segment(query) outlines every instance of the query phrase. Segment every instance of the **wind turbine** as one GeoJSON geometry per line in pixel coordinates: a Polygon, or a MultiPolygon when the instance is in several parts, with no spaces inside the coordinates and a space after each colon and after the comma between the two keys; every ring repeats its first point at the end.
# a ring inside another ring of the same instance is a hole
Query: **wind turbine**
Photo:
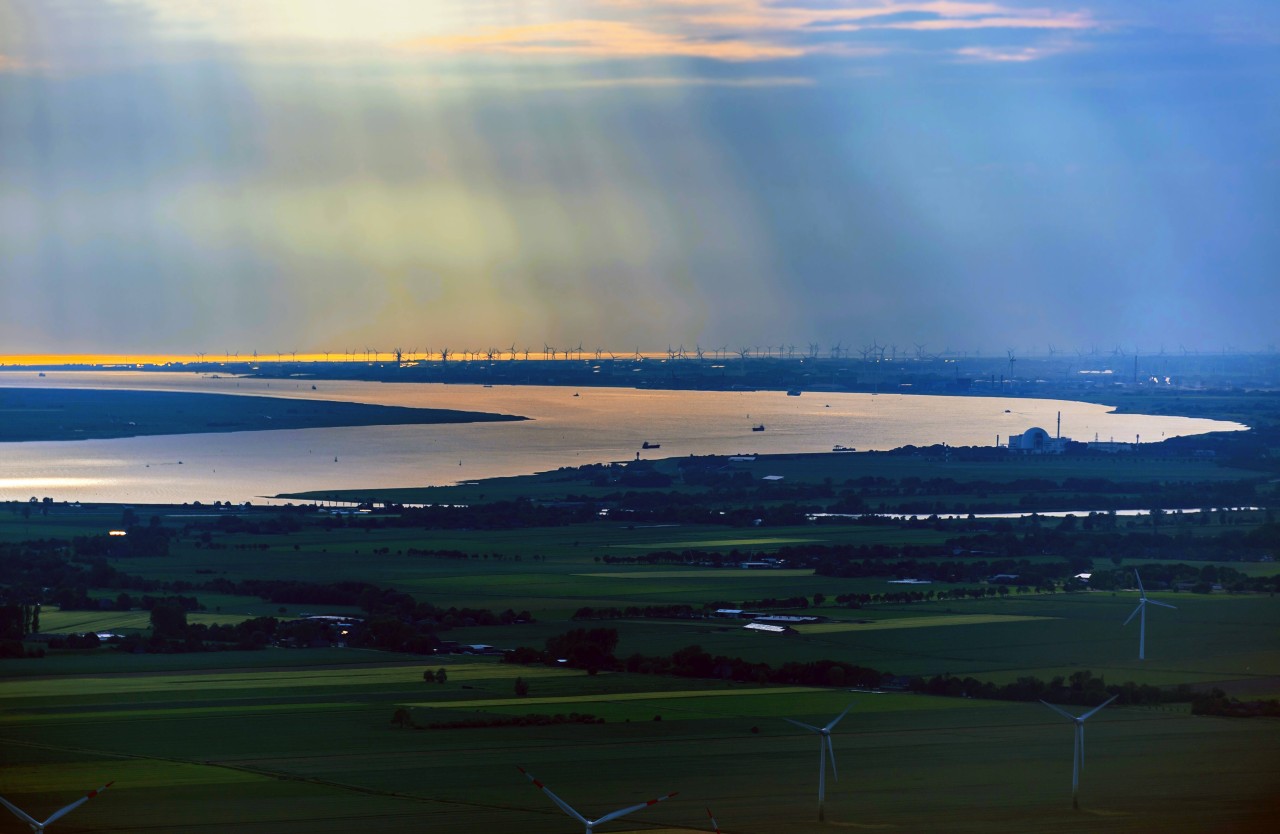
{"type": "Polygon", "coordinates": [[[1176,610],[1176,607],[1170,604],[1147,598],[1137,570],[1134,570],[1140,593],[1138,605],[1125,621],[1124,625],[1128,624],[1134,616],[1140,614],[1140,631],[1139,660],[1145,660],[1145,611],[1146,605],[1151,604],[1176,610]]]}
{"type": "Polygon", "coordinates": [[[43,821],[38,821],[2,797],[0,797],[0,802],[16,816],[27,824],[34,834],[41,834],[49,825],[96,796],[111,786],[115,782],[110,782],[100,788],[93,790],[74,802],[58,810],[43,821]]]}
{"type": "Polygon", "coordinates": [[[552,792],[531,774],[521,767],[517,766],[521,773],[543,792],[558,806],[570,816],[577,820],[585,826],[585,834],[592,834],[595,827],[643,809],[675,796],[676,792],[641,803],[614,811],[594,820],[585,818],[571,806],[552,792]]]}
{"type": "Polygon", "coordinates": [[[820,739],[819,756],[819,778],[818,797],[819,801],[818,812],[818,821],[824,821],[825,779],[825,769],[827,753],[830,757],[834,776],[838,780],[833,744],[831,740],[831,733],[835,726],[849,712],[853,705],[851,702],[842,713],[827,724],[821,728],[788,718],[783,718],[788,722],[819,735],[820,739]]]}
{"type": "Polygon", "coordinates": [[[1040,702],[1074,723],[1074,732],[1072,784],[1072,802],[1073,808],[1078,808],[1078,796],[1079,774],[1083,767],[1084,757],[1084,722],[1093,715],[1115,700],[1119,695],[1115,695],[1096,707],[1077,717],[1054,705],[1042,700],[1040,702]]]}

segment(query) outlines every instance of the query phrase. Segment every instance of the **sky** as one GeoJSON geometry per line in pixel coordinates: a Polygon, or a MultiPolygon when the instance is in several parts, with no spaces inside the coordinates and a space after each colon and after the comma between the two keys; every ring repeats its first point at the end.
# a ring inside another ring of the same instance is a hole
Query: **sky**
{"type": "Polygon", "coordinates": [[[573,347],[622,351],[791,344],[924,346],[925,351],[1085,350],[1274,350],[1280,278],[1280,4],[1272,0],[368,0],[0,0],[0,354],[288,352],[573,347]]]}

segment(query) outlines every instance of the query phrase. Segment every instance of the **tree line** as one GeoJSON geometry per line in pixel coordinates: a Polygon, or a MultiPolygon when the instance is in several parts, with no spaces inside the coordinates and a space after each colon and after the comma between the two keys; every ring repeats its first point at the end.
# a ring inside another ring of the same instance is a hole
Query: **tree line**
{"type": "Polygon", "coordinates": [[[614,628],[576,629],[547,639],[544,649],[521,647],[507,654],[503,662],[524,665],[540,664],[581,669],[591,674],[610,671],[755,683],[824,687],[899,688],[928,695],[1028,702],[1040,700],[1083,706],[1096,706],[1114,695],[1120,705],[1148,706],[1172,703],[1192,703],[1194,713],[1235,716],[1280,715],[1280,701],[1241,702],[1229,699],[1219,690],[1199,694],[1186,684],[1164,688],[1130,681],[1109,685],[1104,677],[1083,669],[1045,681],[1034,676],[1022,676],[1007,685],[944,673],[900,679],[886,671],[833,660],[791,661],[778,665],[712,654],[693,644],[666,655],[656,656],[637,653],[624,658],[614,656],[619,634],[614,628]]]}

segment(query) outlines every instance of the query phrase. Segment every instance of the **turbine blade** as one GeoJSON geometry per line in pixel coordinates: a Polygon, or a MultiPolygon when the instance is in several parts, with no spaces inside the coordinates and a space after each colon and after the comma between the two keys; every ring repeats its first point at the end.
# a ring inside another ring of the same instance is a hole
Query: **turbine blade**
{"type": "Polygon", "coordinates": [[[715,834],[721,834],[718,824],[716,820],[708,808],[707,810],[707,814],[711,821],[711,824],[715,834]]]}
{"type": "Polygon", "coordinates": [[[31,817],[19,808],[0,796],[0,802],[16,816],[34,829],[42,824],[31,817]]]}
{"type": "Polygon", "coordinates": [[[783,720],[800,727],[813,732],[818,733],[822,732],[821,728],[795,720],[788,718],[783,718],[783,720]]]}
{"type": "Polygon", "coordinates": [[[1140,591],[1140,595],[1145,598],[1145,591],[1141,581],[1140,575],[1136,569],[1134,570],[1135,576],[1140,591]]]}
{"type": "Polygon", "coordinates": [[[1084,724],[1082,723],[1077,724],[1077,729],[1079,741],[1079,758],[1080,768],[1082,771],[1085,760],[1085,745],[1084,724]]]}
{"type": "Polygon", "coordinates": [[[829,735],[825,737],[825,745],[830,756],[832,769],[833,769],[833,777],[838,780],[838,775],[833,744],[831,737],[829,735]]]}
{"type": "Polygon", "coordinates": [[[822,728],[829,733],[849,712],[854,704],[854,702],[851,702],[840,715],[839,715],[822,728]]]}
{"type": "Polygon", "coordinates": [[[525,775],[530,781],[544,793],[558,806],[568,814],[586,826],[591,827],[594,825],[574,809],[568,803],[561,799],[551,791],[530,773],[521,767],[517,766],[521,773],[525,775]]]}
{"type": "Polygon", "coordinates": [[[10,810],[29,821],[33,826],[38,826],[40,830],[74,810],[110,787],[115,782],[110,782],[105,785],[88,793],[76,801],[65,806],[54,813],[41,823],[33,820],[14,806],[1,798],[0,799],[10,810]]]}
{"type": "Polygon", "coordinates": [[[1043,700],[1039,701],[1051,709],[1069,720],[1075,721],[1076,717],[1055,705],[1049,703],[1043,700]]]}
{"type": "Polygon", "coordinates": [[[89,800],[91,796],[84,796],[78,800],[58,810],[44,821],[43,826],[47,826],[58,819],[74,810],[89,800]]]}
{"type": "Polygon", "coordinates": [[[1148,599],[1147,603],[1176,610],[1176,606],[1163,602],[1158,601],[1153,599],[1148,599]]]}
{"type": "Polygon", "coordinates": [[[1117,698],[1119,695],[1114,695],[1101,704],[1085,713],[1078,718],[1082,722],[1090,717],[1105,707],[1117,698]]]}
{"type": "Polygon", "coordinates": [[[1138,605],[1124,622],[1123,625],[1127,625],[1133,618],[1136,615],[1142,610],[1146,602],[1145,598],[1138,603],[1138,605]]]}
{"type": "Polygon", "coordinates": [[[675,796],[679,792],[672,792],[672,793],[612,812],[595,820],[587,823],[592,827],[614,820],[631,813],[651,806],[675,796]]]}

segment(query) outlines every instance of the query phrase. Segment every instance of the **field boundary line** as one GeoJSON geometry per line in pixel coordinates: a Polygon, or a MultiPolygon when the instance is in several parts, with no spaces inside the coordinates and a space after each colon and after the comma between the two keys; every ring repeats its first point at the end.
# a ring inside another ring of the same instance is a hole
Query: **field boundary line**
{"type": "Polygon", "coordinates": [[[818,691],[811,687],[779,687],[732,691],[712,690],[687,690],[671,692],[647,692],[617,693],[606,695],[568,696],[547,696],[528,698],[480,699],[469,701],[429,702],[420,703],[404,702],[405,706],[417,708],[444,708],[449,709],[503,706],[519,704],[596,703],[733,696],[768,695],[807,693],[818,691]]]}

